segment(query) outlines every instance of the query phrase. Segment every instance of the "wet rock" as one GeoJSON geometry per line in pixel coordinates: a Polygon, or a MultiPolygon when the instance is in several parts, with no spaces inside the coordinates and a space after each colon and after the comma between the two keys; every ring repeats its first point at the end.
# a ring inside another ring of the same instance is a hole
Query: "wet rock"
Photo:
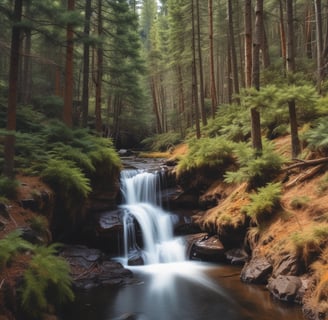
{"type": "Polygon", "coordinates": [[[266,258],[262,257],[255,257],[245,264],[241,272],[241,273],[240,277],[243,282],[250,283],[263,284],[267,284],[268,279],[271,274],[273,269],[272,265],[268,262],[266,258]]]}
{"type": "Polygon", "coordinates": [[[98,213],[91,215],[88,220],[84,225],[81,231],[81,238],[84,243],[96,248],[98,248],[105,252],[114,256],[118,256],[123,254],[124,246],[123,225],[122,218],[124,214],[122,210],[115,210],[98,213]]]}
{"type": "Polygon", "coordinates": [[[34,200],[36,199],[31,198],[29,199],[22,199],[20,202],[21,207],[25,209],[28,209],[35,212],[38,211],[39,205],[38,206],[38,201],[34,200]]]}
{"type": "Polygon", "coordinates": [[[233,265],[242,265],[246,263],[249,259],[249,255],[247,254],[245,250],[238,248],[234,248],[236,249],[231,249],[226,252],[225,255],[227,260],[233,265]]]}
{"type": "Polygon", "coordinates": [[[25,240],[33,244],[42,245],[49,243],[47,237],[40,234],[40,232],[36,231],[29,227],[20,227],[22,228],[18,228],[18,229],[21,233],[20,237],[25,240]]]}
{"type": "Polygon", "coordinates": [[[117,318],[112,319],[114,320],[134,320],[138,319],[138,316],[136,314],[130,313],[127,313],[123,314],[117,318]]]}
{"type": "Polygon", "coordinates": [[[184,236],[183,238],[185,243],[186,251],[186,255],[189,259],[193,259],[194,257],[194,246],[197,241],[205,239],[209,235],[206,233],[199,233],[197,234],[193,234],[184,236]]]}
{"type": "Polygon", "coordinates": [[[202,234],[197,234],[189,237],[189,257],[194,260],[209,261],[213,261],[217,262],[226,260],[224,254],[225,250],[222,244],[217,235],[211,236],[207,234],[201,233],[202,234]]]}
{"type": "Polygon", "coordinates": [[[66,246],[61,254],[71,266],[71,271],[73,279],[73,284],[75,288],[87,290],[97,287],[120,286],[125,284],[134,283],[133,276],[131,271],[123,267],[121,263],[108,259],[100,250],[96,249],[88,248],[84,246],[66,246]]]}
{"type": "Polygon", "coordinates": [[[138,250],[132,253],[130,251],[128,258],[128,265],[131,266],[144,265],[144,260],[142,255],[141,250],[138,250]]]}
{"type": "Polygon", "coordinates": [[[281,275],[276,278],[270,278],[268,282],[267,288],[274,297],[280,300],[288,302],[298,302],[302,301],[302,282],[300,277],[294,276],[287,276],[281,275]]]}

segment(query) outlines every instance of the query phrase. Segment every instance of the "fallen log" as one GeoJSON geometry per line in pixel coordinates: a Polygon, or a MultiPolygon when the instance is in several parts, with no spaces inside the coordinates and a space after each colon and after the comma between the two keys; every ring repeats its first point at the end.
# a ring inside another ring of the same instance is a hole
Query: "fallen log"
{"type": "Polygon", "coordinates": [[[285,186],[287,188],[291,187],[300,182],[302,182],[313,177],[314,176],[321,170],[324,164],[321,163],[321,164],[314,167],[303,173],[299,175],[293,180],[287,183],[285,186]]]}
{"type": "Polygon", "coordinates": [[[324,157],[326,158],[322,158],[310,160],[302,160],[296,159],[298,162],[288,166],[284,168],[283,167],[283,171],[288,171],[292,169],[300,167],[313,166],[321,164],[328,163],[328,157],[324,157]]]}

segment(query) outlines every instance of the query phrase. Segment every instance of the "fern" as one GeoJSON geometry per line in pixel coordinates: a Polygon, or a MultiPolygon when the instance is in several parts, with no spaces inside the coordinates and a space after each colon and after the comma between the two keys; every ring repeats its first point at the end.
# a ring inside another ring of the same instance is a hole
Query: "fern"
{"type": "Polygon", "coordinates": [[[63,258],[56,256],[58,247],[58,244],[53,244],[47,247],[35,247],[34,254],[30,260],[28,269],[24,273],[24,282],[21,291],[21,303],[24,310],[30,315],[34,317],[39,317],[47,308],[49,304],[56,306],[74,299],[74,295],[71,286],[72,280],[70,276],[70,269],[68,263],[63,258]]]}
{"type": "Polygon", "coordinates": [[[281,193],[281,183],[270,183],[263,187],[258,189],[258,192],[250,196],[250,202],[248,205],[244,206],[242,210],[258,225],[260,225],[272,215],[274,211],[278,206],[280,201],[281,193]]]}
{"type": "Polygon", "coordinates": [[[280,171],[281,167],[284,162],[284,159],[274,151],[274,145],[270,142],[264,140],[262,154],[258,156],[255,149],[248,144],[242,143],[236,144],[235,152],[239,165],[239,169],[236,171],[228,171],[225,175],[225,181],[228,183],[235,183],[248,182],[251,188],[254,188],[263,186],[268,182],[275,178],[280,171]]]}
{"type": "Polygon", "coordinates": [[[325,118],[318,119],[320,120],[316,123],[316,126],[305,133],[304,134],[302,138],[308,143],[308,148],[312,150],[314,150],[323,154],[324,155],[328,155],[328,117],[325,117],[325,118]]]}
{"type": "Polygon", "coordinates": [[[234,162],[233,155],[234,143],[226,139],[221,137],[215,138],[206,138],[191,140],[189,142],[189,150],[187,154],[180,160],[177,166],[177,172],[178,176],[201,168],[217,168],[217,171],[223,171],[223,168],[230,164],[234,162]]]}
{"type": "Polygon", "coordinates": [[[68,161],[56,159],[53,159],[48,162],[46,167],[43,171],[41,175],[43,181],[47,183],[55,191],[56,195],[62,204],[65,209],[70,213],[70,210],[80,206],[81,204],[87,197],[91,191],[90,180],[84,175],[80,169],[76,167],[73,163],[68,161]]]}
{"type": "Polygon", "coordinates": [[[49,157],[51,158],[55,158],[59,159],[72,161],[78,168],[82,169],[83,172],[89,175],[96,170],[89,156],[84,153],[80,149],[74,148],[68,145],[65,145],[61,143],[56,143],[52,150],[48,152],[49,157]]]}
{"type": "Polygon", "coordinates": [[[8,178],[3,176],[0,176],[0,196],[7,197],[5,198],[15,199],[17,195],[18,191],[19,183],[17,180],[8,178]]]}
{"type": "Polygon", "coordinates": [[[166,132],[168,133],[158,134],[153,136],[145,139],[141,142],[148,150],[155,151],[167,151],[170,147],[175,145],[181,142],[181,136],[179,133],[173,132],[166,132]]]}
{"type": "Polygon", "coordinates": [[[16,256],[22,251],[31,250],[33,246],[28,242],[20,237],[21,236],[21,232],[17,230],[10,233],[2,239],[0,241],[0,269],[1,269],[8,265],[14,258],[16,256]]]}

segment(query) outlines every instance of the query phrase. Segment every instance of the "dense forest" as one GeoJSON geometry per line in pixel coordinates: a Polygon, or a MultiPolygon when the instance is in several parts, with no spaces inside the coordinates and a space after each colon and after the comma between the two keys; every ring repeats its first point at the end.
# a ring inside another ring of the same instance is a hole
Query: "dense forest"
{"type": "MultiPolygon", "coordinates": [[[[84,205],[92,192],[112,193],[122,166],[117,150],[130,149],[172,153],[180,143],[188,145],[188,155],[175,157],[176,174],[182,188],[194,191],[210,185],[209,177],[231,185],[247,183],[244,193],[250,196],[237,221],[218,212],[198,219],[204,230],[229,227],[249,223],[257,228],[255,238],[262,237],[267,214],[282,208],[278,205],[282,192],[281,171],[314,166],[318,171],[311,171],[304,179],[325,173],[328,154],[328,19],[328,2],[319,0],[209,0],[205,1],[195,0],[0,0],[0,53],[0,205],[0,214],[9,200],[17,196],[17,175],[39,176],[56,194],[52,231],[58,236],[63,230],[63,225],[76,225],[85,213],[84,205]],[[285,137],[285,158],[276,153],[275,139],[285,137]]],[[[311,238],[307,243],[303,233],[297,233],[297,253],[304,269],[308,270],[323,252],[314,269],[319,289],[314,289],[315,304],[327,312],[327,250],[328,220],[325,211],[314,223],[320,224],[320,231],[315,224],[311,238]]],[[[40,249],[19,241],[19,234],[14,233],[0,243],[0,268],[7,266],[17,250],[30,250],[41,267],[54,267],[53,276],[59,270],[64,283],[58,292],[68,300],[72,298],[66,266],[52,260],[56,246],[40,249]],[[17,244],[14,249],[8,243],[17,244]]],[[[40,311],[48,304],[38,290],[32,291],[35,279],[32,271],[22,298],[25,308],[39,294],[40,311]]],[[[327,191],[328,179],[325,175],[320,197],[327,191]]],[[[297,176],[288,187],[297,184],[297,176]]]]}

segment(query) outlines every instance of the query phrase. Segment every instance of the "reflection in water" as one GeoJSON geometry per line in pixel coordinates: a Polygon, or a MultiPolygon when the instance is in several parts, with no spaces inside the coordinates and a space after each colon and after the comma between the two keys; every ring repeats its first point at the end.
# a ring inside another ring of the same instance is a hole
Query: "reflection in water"
{"type": "Polygon", "coordinates": [[[240,268],[233,266],[206,264],[194,262],[151,265],[131,268],[139,282],[135,285],[131,285],[117,289],[101,289],[79,296],[69,312],[67,311],[63,319],[96,320],[103,320],[126,319],[127,314],[134,315],[129,319],[148,320],[263,320],[275,320],[279,319],[290,320],[303,320],[301,308],[296,306],[290,306],[274,301],[264,287],[256,285],[248,285],[241,283],[239,278],[240,268]]]}

